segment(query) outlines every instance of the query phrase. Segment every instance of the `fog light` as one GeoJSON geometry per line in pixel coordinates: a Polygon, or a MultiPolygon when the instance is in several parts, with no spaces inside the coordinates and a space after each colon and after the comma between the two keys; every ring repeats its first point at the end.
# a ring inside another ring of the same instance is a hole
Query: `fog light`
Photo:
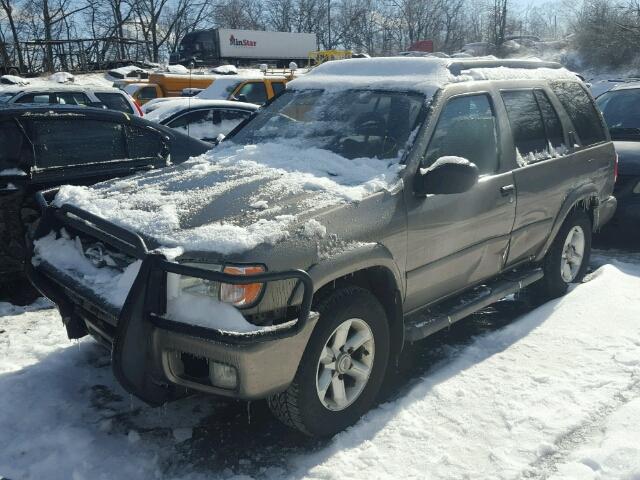
{"type": "Polygon", "coordinates": [[[226,389],[235,389],[238,383],[237,372],[235,368],[231,366],[210,360],[209,363],[209,375],[211,383],[213,386],[226,389]]]}

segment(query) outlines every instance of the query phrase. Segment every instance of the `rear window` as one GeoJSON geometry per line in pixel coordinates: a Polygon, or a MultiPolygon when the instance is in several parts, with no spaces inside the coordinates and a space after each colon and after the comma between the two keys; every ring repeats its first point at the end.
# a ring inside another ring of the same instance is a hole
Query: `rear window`
{"type": "Polygon", "coordinates": [[[592,101],[582,86],[575,82],[552,82],[551,87],[571,119],[581,142],[583,146],[587,146],[599,143],[605,141],[606,137],[600,117],[592,101]]]}
{"type": "Polygon", "coordinates": [[[82,118],[72,118],[74,119],[33,120],[31,127],[36,155],[36,165],[40,168],[48,168],[75,165],[81,165],[123,159],[127,158],[126,147],[122,124],[116,123],[99,121],[82,118]]]}
{"type": "Polygon", "coordinates": [[[106,105],[108,109],[115,110],[127,113],[134,113],[133,109],[127,100],[122,94],[118,93],[95,93],[96,97],[105,105],[106,105]]]}
{"type": "Polygon", "coordinates": [[[46,104],[50,103],[50,97],[49,93],[29,93],[22,96],[16,100],[16,103],[46,103],[46,104]]]}
{"type": "Polygon", "coordinates": [[[90,103],[90,99],[82,92],[58,92],[55,94],[57,98],[57,103],[61,104],[74,105],[87,105],[90,103]]]}

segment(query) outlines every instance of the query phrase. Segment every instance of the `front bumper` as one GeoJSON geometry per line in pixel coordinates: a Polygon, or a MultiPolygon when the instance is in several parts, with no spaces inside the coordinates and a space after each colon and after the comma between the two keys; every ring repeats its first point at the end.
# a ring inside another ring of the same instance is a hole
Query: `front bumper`
{"type": "Polygon", "coordinates": [[[313,283],[305,271],[270,272],[244,277],[231,275],[170,262],[157,253],[147,251],[144,241],[138,236],[74,207],[64,206],[60,209],[48,207],[36,234],[38,238],[61,226],[89,234],[142,259],[139,273],[121,310],[110,308],[89,292],[47,263],[34,266],[29,263],[27,271],[32,283],[46,296],[57,304],[70,337],[77,338],[88,332],[112,350],[112,365],[114,373],[126,390],[152,405],[159,405],[184,395],[185,388],[248,400],[262,398],[286,389],[293,379],[305,348],[319,315],[311,311],[313,283]],[[297,318],[288,322],[249,333],[230,332],[186,324],[164,318],[164,288],[167,272],[234,284],[296,280],[290,300],[302,298],[297,308],[297,318]],[[216,385],[207,368],[212,362],[234,368],[238,382],[232,388],[216,385]]]}

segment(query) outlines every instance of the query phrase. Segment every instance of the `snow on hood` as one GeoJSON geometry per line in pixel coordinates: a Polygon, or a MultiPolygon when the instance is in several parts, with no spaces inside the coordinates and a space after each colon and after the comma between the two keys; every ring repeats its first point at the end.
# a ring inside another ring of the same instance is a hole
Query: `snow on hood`
{"type": "Polygon", "coordinates": [[[357,202],[377,191],[394,188],[399,182],[398,174],[404,167],[396,160],[382,160],[366,158],[349,160],[328,151],[315,148],[301,148],[290,143],[280,142],[245,146],[222,144],[213,151],[177,166],[100,184],[93,187],[62,186],[54,201],[56,207],[69,203],[129,229],[135,230],[162,248],[179,248],[185,251],[211,251],[223,254],[241,253],[262,244],[273,244],[287,237],[297,223],[329,207],[349,202],[357,202]],[[254,208],[258,201],[268,208],[254,208]]]}
{"type": "Polygon", "coordinates": [[[75,81],[75,77],[71,74],[67,72],[58,72],[49,76],[48,79],[49,81],[57,83],[72,83],[75,81]]]}

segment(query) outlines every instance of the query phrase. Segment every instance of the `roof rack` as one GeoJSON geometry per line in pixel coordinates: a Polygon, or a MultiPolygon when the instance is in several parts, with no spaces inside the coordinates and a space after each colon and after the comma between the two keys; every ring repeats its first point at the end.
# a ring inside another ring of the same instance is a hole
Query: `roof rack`
{"type": "Polygon", "coordinates": [[[537,60],[515,59],[470,59],[453,59],[447,64],[448,68],[453,75],[460,75],[463,70],[468,70],[474,68],[498,68],[500,67],[526,69],[536,69],[540,68],[559,69],[564,67],[556,62],[548,62],[537,60]]]}

